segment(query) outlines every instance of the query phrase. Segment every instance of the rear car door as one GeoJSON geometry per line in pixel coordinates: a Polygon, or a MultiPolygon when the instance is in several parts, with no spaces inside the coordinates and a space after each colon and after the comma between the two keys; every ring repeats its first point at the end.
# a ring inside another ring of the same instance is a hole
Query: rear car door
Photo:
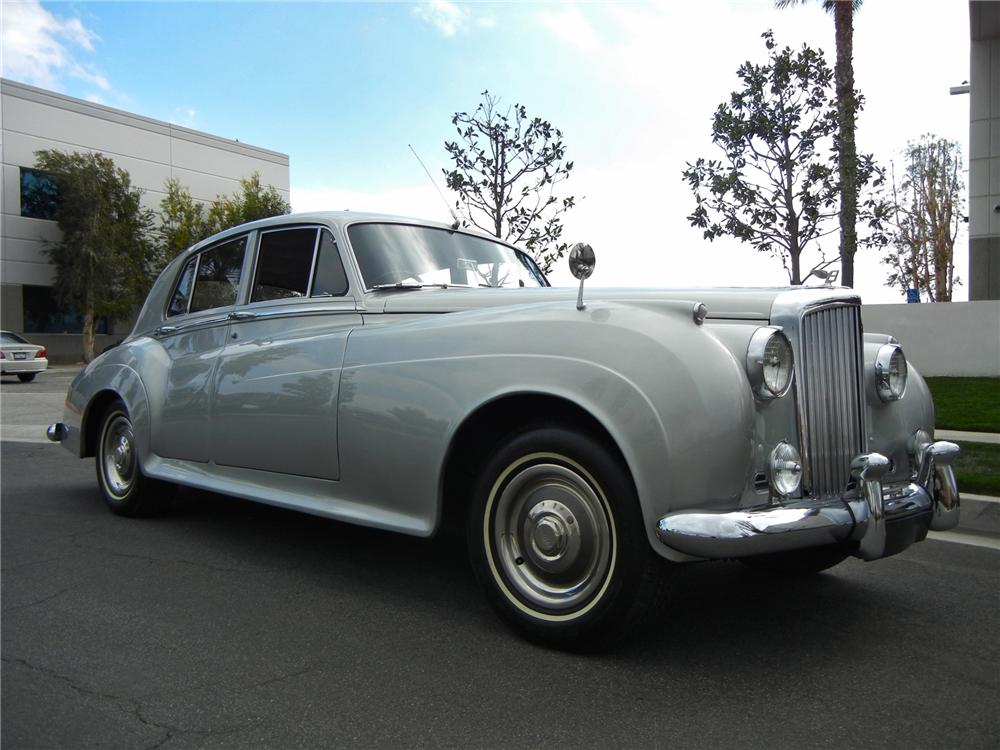
{"type": "Polygon", "coordinates": [[[228,339],[216,374],[212,410],[212,457],[215,464],[333,480],[339,479],[339,460],[337,446],[337,410],[342,366],[349,332],[362,323],[333,234],[327,227],[298,225],[259,232],[253,275],[245,303],[234,311],[228,339]]]}
{"type": "Polygon", "coordinates": [[[210,388],[220,354],[225,346],[231,315],[237,303],[250,235],[242,235],[219,243],[193,256],[181,270],[162,325],[153,332],[162,349],[164,368],[151,368],[144,376],[149,392],[165,394],[162,400],[151,404],[153,452],[164,457],[206,462],[210,459],[210,388]]]}

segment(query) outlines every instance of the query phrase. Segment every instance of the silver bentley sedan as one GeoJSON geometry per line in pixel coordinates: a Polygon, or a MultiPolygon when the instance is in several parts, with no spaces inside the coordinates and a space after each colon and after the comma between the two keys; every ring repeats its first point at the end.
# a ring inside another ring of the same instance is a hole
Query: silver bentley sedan
{"type": "Polygon", "coordinates": [[[863,331],[859,299],[849,288],[805,287],[762,289],[583,289],[595,261],[589,246],[574,247],[570,262],[581,288],[553,290],[531,257],[490,237],[431,222],[356,213],[312,213],[277,217],[227,230],[184,251],[158,277],[128,339],[88,364],[69,387],[64,420],[49,427],[48,435],[79,457],[95,457],[98,489],[113,512],[133,517],[161,510],[177,485],[201,488],[331,518],[426,537],[451,524],[465,528],[472,565],[498,615],[524,637],[561,648],[594,648],[662,611],[665,585],[679,564],[706,559],[738,559],[760,570],[783,574],[819,572],[851,556],[876,561],[958,521],[959,497],[951,467],[958,446],[934,439],[934,409],[927,387],[891,335],[863,331]]]}

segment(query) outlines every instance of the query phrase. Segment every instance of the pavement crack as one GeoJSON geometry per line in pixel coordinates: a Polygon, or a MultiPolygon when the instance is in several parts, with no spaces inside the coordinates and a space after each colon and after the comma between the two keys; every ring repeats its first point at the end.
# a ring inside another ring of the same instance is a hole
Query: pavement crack
{"type": "Polygon", "coordinates": [[[79,684],[72,678],[62,674],[52,669],[38,665],[21,658],[11,658],[3,657],[0,661],[8,663],[13,663],[21,665],[28,669],[64,683],[78,693],[116,702],[129,701],[132,699],[109,693],[104,693],[84,687],[79,684]]]}
{"type": "Polygon", "coordinates": [[[119,552],[103,547],[86,544],[74,538],[72,542],[78,548],[100,553],[113,557],[143,561],[149,564],[173,564],[190,566],[218,572],[244,575],[277,572],[294,569],[285,567],[269,568],[247,567],[229,567],[181,558],[164,558],[131,553],[119,552]]]}
{"type": "Polygon", "coordinates": [[[32,602],[27,603],[6,608],[1,611],[5,614],[40,605],[52,600],[72,590],[75,587],[66,587],[53,594],[47,596],[32,602]]]}
{"type": "MultiPolygon", "coordinates": [[[[132,697],[103,692],[82,686],[76,680],[53,669],[36,664],[22,658],[1,657],[0,661],[10,664],[17,664],[64,684],[79,694],[97,698],[111,702],[120,710],[130,716],[143,725],[164,734],[144,750],[157,750],[175,737],[189,735],[201,737],[223,736],[230,735],[261,725],[260,721],[253,721],[243,724],[212,729],[187,729],[152,719],[148,716],[141,700],[132,697]]],[[[266,682],[273,682],[292,677],[311,670],[314,666],[266,682]]]]}
{"type": "Polygon", "coordinates": [[[321,662],[315,662],[301,669],[274,677],[248,685],[246,689],[250,690],[258,688],[280,683],[290,679],[308,674],[316,670],[321,664],[321,662]]]}

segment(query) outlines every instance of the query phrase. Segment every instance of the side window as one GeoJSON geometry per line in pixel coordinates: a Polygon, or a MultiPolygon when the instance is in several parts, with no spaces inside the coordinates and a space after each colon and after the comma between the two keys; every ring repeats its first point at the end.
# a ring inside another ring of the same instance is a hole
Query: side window
{"type": "Polygon", "coordinates": [[[312,291],[312,296],[344,296],[348,290],[348,282],[335,240],[330,232],[322,229],[312,291]]]}
{"type": "Polygon", "coordinates": [[[317,237],[317,228],[302,228],[267,232],[262,233],[258,252],[256,276],[250,302],[303,297],[307,296],[317,237]]]}
{"type": "Polygon", "coordinates": [[[196,265],[197,265],[197,258],[193,257],[186,264],[181,275],[173,296],[168,307],[167,314],[168,317],[187,313],[192,289],[196,265]]]}
{"type": "Polygon", "coordinates": [[[189,312],[194,312],[233,305],[236,300],[239,287],[246,246],[246,237],[242,237],[201,253],[189,312]]]}

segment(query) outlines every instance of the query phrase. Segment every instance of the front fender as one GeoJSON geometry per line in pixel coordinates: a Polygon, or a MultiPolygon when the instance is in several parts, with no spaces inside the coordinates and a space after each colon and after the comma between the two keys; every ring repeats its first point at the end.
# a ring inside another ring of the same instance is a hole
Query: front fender
{"type": "Polygon", "coordinates": [[[434,530],[442,467],[452,439],[465,419],[484,404],[518,393],[546,394],[574,402],[600,422],[616,442],[635,481],[651,544],[656,520],[669,511],[692,507],[731,507],[738,503],[748,477],[753,441],[753,402],[742,365],[708,330],[693,323],[689,305],[594,303],[582,312],[560,303],[527,308],[452,314],[397,323],[384,318],[351,333],[342,381],[339,421],[342,483],[350,498],[425,518],[427,534],[434,530]]]}

